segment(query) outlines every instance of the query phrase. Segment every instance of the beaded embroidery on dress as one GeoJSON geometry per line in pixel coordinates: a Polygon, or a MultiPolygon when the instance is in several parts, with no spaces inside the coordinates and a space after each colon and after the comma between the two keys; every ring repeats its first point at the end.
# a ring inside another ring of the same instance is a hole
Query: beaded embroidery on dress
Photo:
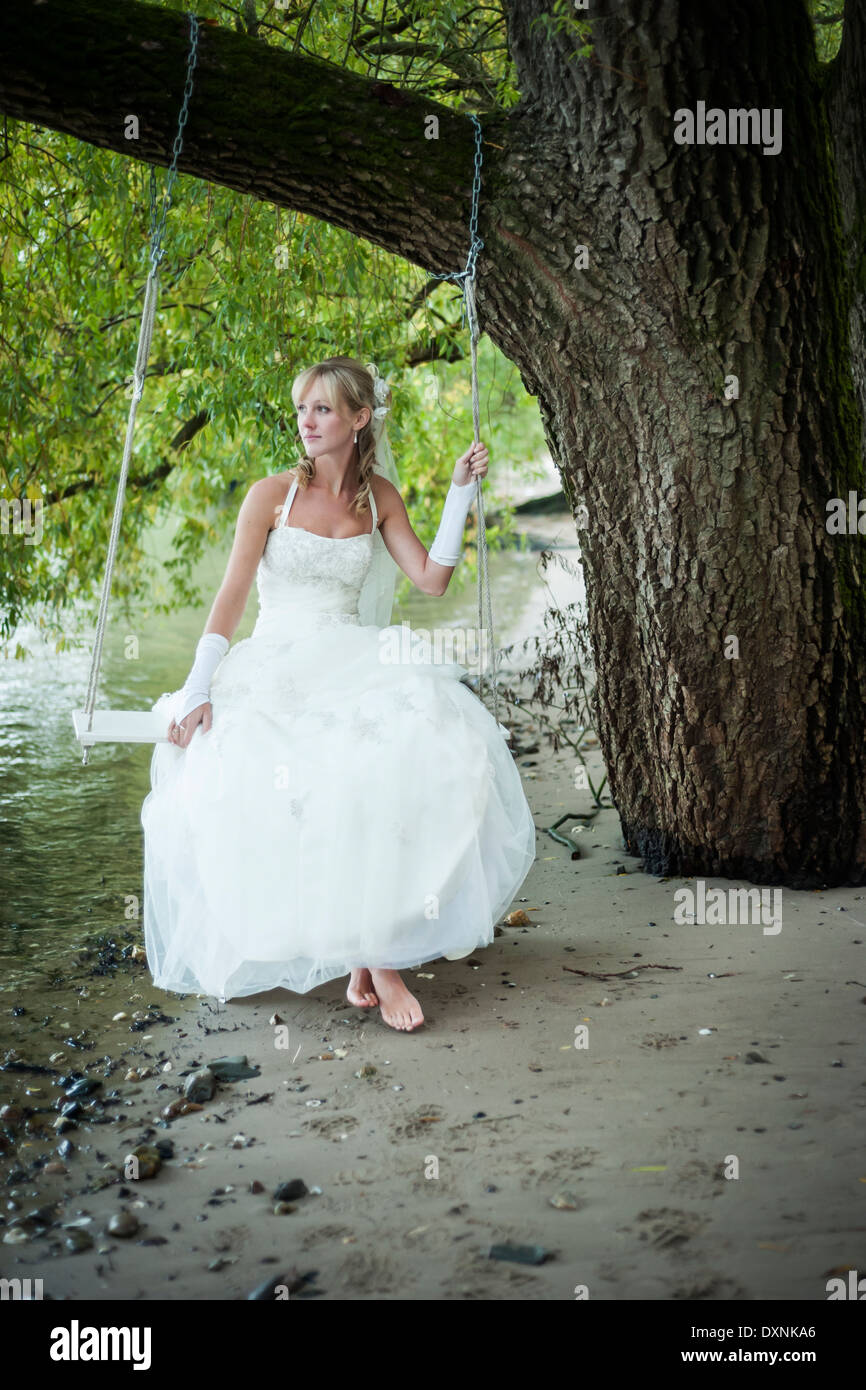
{"type": "MultiPolygon", "coordinates": [[[[320,536],[286,522],[298,485],[294,482],[257,568],[259,614],[252,635],[231,645],[211,680],[212,727],[206,734],[197,728],[186,750],[165,742],[154,746],[150,791],[143,804],[145,944],[155,986],[231,998],[282,987],[302,994],[357,967],[407,969],[440,957],[458,959],[493,942],[495,923],[514,897],[535,858],[535,828],[516,766],[496,721],[462,680],[465,667],[436,660],[427,640],[413,636],[412,664],[393,660],[395,630],[360,624],[357,601],[370,561],[377,518],[373,498],[371,531],[340,539],[320,536]]],[[[152,706],[169,720],[173,695],[166,694],[152,706]]]]}

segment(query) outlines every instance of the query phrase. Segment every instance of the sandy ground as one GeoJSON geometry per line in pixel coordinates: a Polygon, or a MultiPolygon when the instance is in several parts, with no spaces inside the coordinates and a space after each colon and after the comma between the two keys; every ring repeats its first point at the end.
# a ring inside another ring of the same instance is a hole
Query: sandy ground
{"type": "MultiPolygon", "coordinates": [[[[573,791],[572,756],[543,752],[518,758],[539,831],[537,860],[514,906],[526,910],[532,925],[509,927],[474,962],[431,962],[414,981],[428,1020],[418,1034],[400,1034],[350,1006],[336,983],[301,998],[282,991],[225,1005],[155,991],[143,966],[124,967],[111,978],[91,977],[84,997],[66,990],[42,1027],[4,996],[4,1042],[30,1063],[64,1052],[59,1068],[86,1070],[120,1095],[105,1108],[117,1121],[69,1131],[74,1148],[61,1173],[11,1178],[57,1144],[10,1123],[3,1162],[8,1221],[57,1199],[62,1223],[90,1216],[93,1248],[69,1254],[60,1224],[19,1244],[0,1243],[2,1274],[39,1277],[54,1299],[242,1299],[265,1279],[315,1272],[301,1292],[331,1300],[572,1300],[579,1285],[595,1300],[825,1300],[827,1277],[844,1266],[866,1270],[863,1025],[866,996],[866,891],[783,892],[783,930],[768,936],[759,924],[713,926],[673,923],[677,880],[654,880],[622,849],[617,814],[608,809],[580,835],[581,859],[542,832],[565,811],[589,810],[589,793],[573,791]],[[259,1077],[223,1086],[206,1106],[150,1133],[175,1145],[156,1177],[122,1185],[122,1159],[179,1091],[184,1070],[218,1056],[241,1053],[262,1069],[259,1077]],[[487,1258],[491,1244],[544,1246],[545,1263],[530,1266],[487,1258]],[[134,1033],[111,1017],[155,1004],[174,1020],[134,1033]],[[137,1215],[142,1230],[129,1241],[105,1237],[105,1222],[121,1206],[137,1215]],[[274,1215],[273,1188],[295,1177],[318,1189],[274,1215]],[[138,1084],[124,1080],[128,1066],[148,1064],[157,1072],[138,1084]],[[75,1052],[63,1040],[87,1029],[97,1045],[75,1052]],[[289,1035],[268,1023],[276,1010],[289,1035]],[[550,1205],[563,1192],[571,1207],[550,1205]]],[[[60,1094],[50,1078],[0,1071],[3,1100],[44,1108],[60,1094]]]]}

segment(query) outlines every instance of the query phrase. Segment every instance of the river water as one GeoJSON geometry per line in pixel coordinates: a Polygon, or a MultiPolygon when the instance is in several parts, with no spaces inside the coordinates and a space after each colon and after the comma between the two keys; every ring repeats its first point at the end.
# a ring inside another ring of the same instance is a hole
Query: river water
{"type": "MultiPolygon", "coordinates": [[[[101,745],[92,750],[86,767],[72,730],[71,711],[83,705],[90,665],[90,650],[57,653],[36,641],[31,659],[0,661],[0,994],[57,981],[72,953],[95,934],[138,927],[143,865],[140,807],[149,790],[150,745],[101,745]]],[[[124,619],[109,621],[98,705],[121,709],[147,709],[162,692],[179,688],[186,676],[231,547],[231,534],[198,565],[195,577],[207,599],[204,604],[148,620],[141,631],[137,659],[126,657],[124,619]]],[[[568,513],[521,520],[519,529],[533,548],[491,554],[489,567],[498,647],[540,633],[542,615],[549,604],[583,603],[582,579],[554,565],[543,579],[538,572],[538,549],[552,546],[577,568],[579,555],[573,519],[568,513]]],[[[446,595],[437,599],[412,591],[393,613],[392,622],[408,621],[414,628],[471,628],[478,619],[475,581],[458,584],[455,577],[446,595]]],[[[514,479],[514,494],[548,494],[557,481],[550,465],[544,477],[527,486],[514,479]]],[[[253,584],[245,615],[232,641],[248,636],[256,619],[257,597],[253,584]]],[[[148,546],[155,554],[170,554],[170,526],[148,546]]],[[[21,629],[17,639],[28,646],[35,632],[21,629]]]]}

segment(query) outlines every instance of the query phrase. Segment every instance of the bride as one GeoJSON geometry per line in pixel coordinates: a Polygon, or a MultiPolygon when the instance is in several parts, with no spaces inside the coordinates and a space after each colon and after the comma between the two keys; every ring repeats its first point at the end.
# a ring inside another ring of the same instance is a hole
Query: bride
{"type": "Polygon", "coordinates": [[[521,886],[535,857],[535,824],[502,729],[463,680],[467,668],[440,657],[422,634],[413,632],[407,654],[404,631],[389,625],[397,567],[426,595],[444,595],[462,551],[462,536],[476,481],[488,471],[488,449],[474,443],[456,463],[437,534],[429,553],[411,528],[384,429],[391,394],[383,380],[352,357],[329,358],[299,373],[292,391],[304,454],[294,469],[255,481],[240,507],[233,548],[185,686],[153,705],[168,721],[168,741],[155,745],[149,793],[143,802],[145,943],[155,986],[232,998],[280,987],[301,993],[349,972],[348,1001],[362,1008],[379,1007],[385,1024],[408,1032],[423,1023],[423,1012],[398,972],[438,958],[459,959],[493,942],[495,923],[521,886]],[[260,612],[252,635],[228,649],[255,577],[260,612]]]}

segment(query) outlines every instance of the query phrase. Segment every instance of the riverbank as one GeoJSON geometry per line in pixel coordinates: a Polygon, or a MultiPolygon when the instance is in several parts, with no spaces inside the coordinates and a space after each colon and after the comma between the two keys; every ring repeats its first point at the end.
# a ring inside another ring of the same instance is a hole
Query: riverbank
{"type": "MultiPolygon", "coordinates": [[[[3,1275],[40,1278],[57,1299],[239,1299],[267,1280],[328,1300],[573,1299],[579,1285],[595,1300],[825,1300],[827,1279],[846,1267],[864,1269],[862,1132],[864,1101],[859,1043],[866,992],[866,893],[856,889],[782,894],[782,930],[768,935],[759,922],[719,927],[678,921],[676,892],[694,881],[654,879],[622,850],[617,815],[608,809],[575,836],[581,858],[543,832],[562,815],[590,810],[590,793],[573,791],[573,755],[541,750],[517,757],[538,830],[538,858],[513,909],[526,913],[469,961],[437,961],[405,976],[425,1007],[425,1027],[403,1035],[348,1005],[336,983],[302,997],[280,992],[219,1005],[154,990],[131,938],[71,966],[57,986],[57,1009],[26,991],[3,998],[4,1032],[19,1054],[4,1061],[51,1068],[50,1073],[0,1070],[1,1099],[19,1110],[6,1117],[2,1171],[7,1198],[0,1255],[3,1275]],[[163,1109],[181,1097],[188,1073],[219,1057],[244,1055],[258,1074],[221,1085],[200,1108],[167,1120],[163,1109]],[[74,1072],[98,1083],[62,1135],[53,1128],[74,1072]],[[127,1157],[137,1145],[162,1145],[165,1154],[155,1177],[128,1178],[127,1157]],[[489,1258],[491,1245],[543,1246],[545,1261],[535,1266],[489,1258]],[[109,1219],[123,1209],[139,1224],[131,1236],[106,1235],[109,1219]],[[278,1205],[277,1186],[297,1179],[309,1190],[278,1205]]],[[[587,753],[591,776],[602,772],[596,748],[587,753]]]]}

